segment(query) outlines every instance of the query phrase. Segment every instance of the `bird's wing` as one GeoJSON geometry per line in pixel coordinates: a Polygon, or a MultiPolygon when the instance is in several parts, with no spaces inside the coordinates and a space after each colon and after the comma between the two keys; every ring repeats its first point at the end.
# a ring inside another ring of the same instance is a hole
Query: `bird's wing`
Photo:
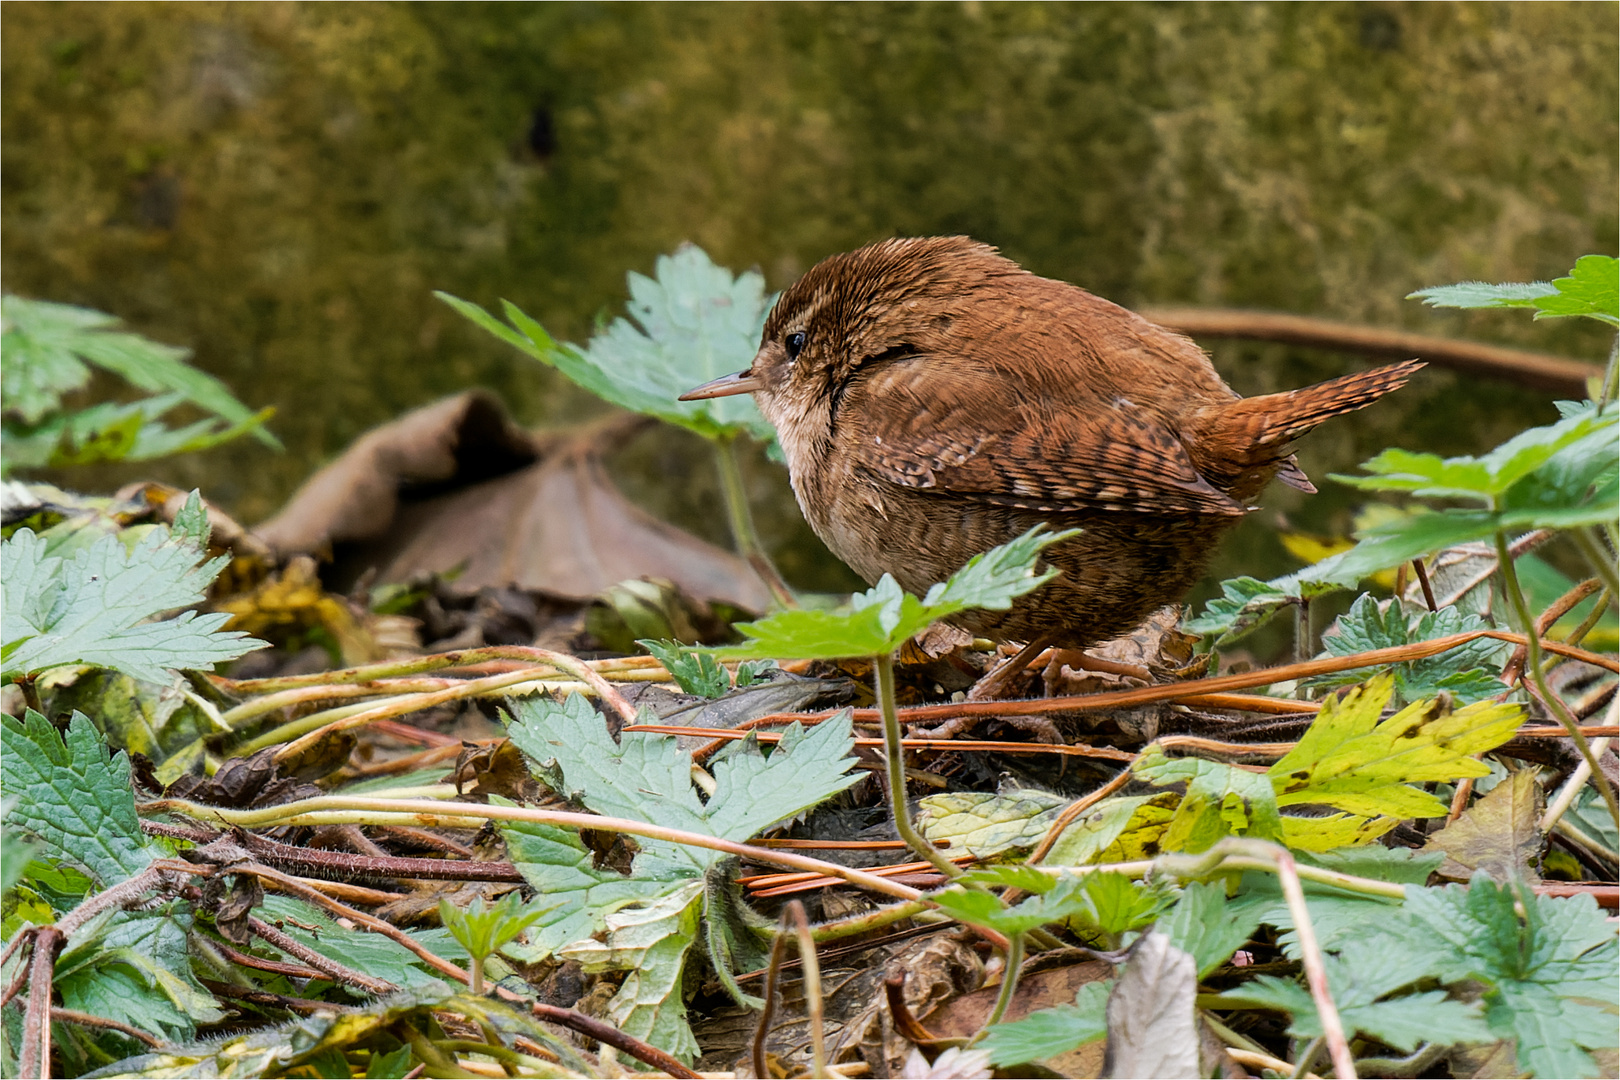
{"type": "Polygon", "coordinates": [[[1045,512],[1114,511],[1240,515],[1245,509],[1199,474],[1181,441],[1145,410],[1124,399],[1064,402],[1061,408],[1046,400],[1021,400],[1019,389],[990,372],[927,370],[906,364],[888,365],[861,381],[859,407],[841,410],[849,425],[842,433],[858,467],[886,481],[913,489],[969,497],[986,503],[1045,512]]]}

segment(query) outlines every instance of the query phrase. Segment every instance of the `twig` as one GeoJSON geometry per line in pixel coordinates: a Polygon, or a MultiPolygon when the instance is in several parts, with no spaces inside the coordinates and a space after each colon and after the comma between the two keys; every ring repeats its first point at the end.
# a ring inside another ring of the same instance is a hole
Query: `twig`
{"type": "Polygon", "coordinates": [[[22,1045],[19,1057],[19,1076],[49,1078],[51,1061],[51,1038],[50,1015],[55,956],[66,940],[66,935],[53,925],[36,929],[29,967],[29,997],[25,1008],[22,1045]]]}
{"type": "Polygon", "coordinates": [[[1278,312],[1212,308],[1151,308],[1140,312],[1148,319],[1196,338],[1242,338],[1282,342],[1378,356],[1417,357],[1440,366],[1514,380],[1520,384],[1575,395],[1584,394],[1587,379],[1601,371],[1597,366],[1568,358],[1481,343],[1278,312]]]}
{"type": "Polygon", "coordinates": [[[1569,733],[1571,740],[1591,770],[1593,781],[1602,795],[1611,817],[1620,825],[1620,806],[1617,802],[1615,790],[1599,767],[1590,745],[1579,729],[1578,722],[1548,685],[1541,663],[1542,643],[1520,587],[1513,559],[1509,552],[1506,534],[1499,529],[1495,535],[1499,567],[1503,576],[1504,592],[1526,636],[1526,669],[1545,704],[1569,733]]]}
{"type": "Polygon", "coordinates": [[[1041,862],[1052,849],[1064,831],[1088,809],[1127,785],[1133,776],[1129,769],[1123,769],[1110,780],[1095,790],[1074,801],[1059,814],[1039,843],[1031,853],[1027,861],[1033,864],[1041,862]]]}
{"type": "Polygon", "coordinates": [[[141,1042],[151,1049],[155,1050],[160,1049],[165,1045],[163,1041],[150,1034],[121,1021],[97,1016],[79,1011],[53,1006],[50,1011],[51,1021],[70,1023],[78,1025],[115,1031],[141,1042]]]}
{"type": "Polygon", "coordinates": [[[910,818],[903,761],[902,737],[895,709],[895,686],[892,655],[884,654],[874,658],[875,688],[884,727],[885,755],[888,775],[891,810],[898,833],[918,855],[931,864],[949,881],[963,872],[916,830],[910,818]]]}
{"type": "Polygon", "coordinates": [[[1413,569],[1419,584],[1427,606],[1430,612],[1438,611],[1434,593],[1423,558],[1421,556],[1411,560],[1413,569]]]}
{"type": "Polygon", "coordinates": [[[1293,920],[1309,989],[1315,1002],[1336,1075],[1342,1080],[1352,1080],[1356,1077],[1355,1066],[1342,1023],[1330,993],[1321,951],[1313,927],[1295,862],[1291,854],[1279,845],[1265,845],[1273,848],[1272,856],[1276,861],[1280,885],[1293,920]]]}
{"type": "Polygon", "coordinates": [[[794,899],[784,906],[784,921],[792,920],[796,934],[812,1045],[812,1076],[818,1080],[828,1075],[823,1019],[823,1001],[819,965],[815,941],[802,903],[794,899]]]}
{"type": "Polygon", "coordinates": [[[175,813],[254,829],[279,824],[336,824],[345,823],[429,825],[459,819],[523,821],[575,830],[590,829],[619,832],[721,851],[763,864],[835,876],[857,886],[905,900],[919,900],[923,893],[867,872],[808,857],[633,820],[571,812],[453,802],[337,796],[320,796],[267,807],[245,810],[208,806],[180,799],[160,799],[140,805],[142,813],[175,813]]]}
{"type": "Polygon", "coordinates": [[[336,981],[350,984],[375,995],[385,995],[399,989],[393,984],[364,974],[347,967],[302,944],[284,932],[256,917],[250,917],[247,923],[255,934],[280,951],[296,957],[310,967],[336,981]]]}
{"type": "MultiPolygon", "coordinates": [[[[1539,824],[1540,832],[1549,833],[1563,816],[1591,776],[1591,766],[1584,756],[1576,765],[1557,794],[1549,804],[1539,824]]],[[[1601,757],[1606,751],[1611,740],[1607,738],[1598,738],[1591,743],[1591,749],[1594,757],[1601,757]]],[[[1620,696],[1611,701],[1608,720],[1612,723],[1620,723],[1620,696]]]]}
{"type": "MultiPolygon", "coordinates": [[[[1526,641],[1524,634],[1492,629],[1479,629],[1399,646],[1379,649],[1342,657],[1329,657],[1256,671],[1104,693],[1026,700],[956,702],[898,708],[899,723],[937,723],[960,716],[997,716],[1096,711],[1161,702],[1182,702],[1198,694],[1223,693],[1346,671],[1425,659],[1478,640],[1491,639],[1520,645],[1526,641]]],[[[1620,659],[1551,641],[1540,643],[1543,650],[1576,659],[1611,672],[1620,672],[1620,659]]],[[[841,709],[817,713],[777,713],[753,720],[756,726],[797,721],[809,725],[831,717],[841,709]]],[[[855,723],[881,721],[880,708],[851,709],[855,723]]]]}
{"type": "Polygon", "coordinates": [[[766,983],[763,995],[763,1005],[752,1043],[752,1056],[755,1076],[763,1078],[771,1076],[766,1055],[766,1043],[775,1012],[779,977],[785,957],[789,917],[784,909],[778,931],[774,937],[766,974],[766,983]]]}
{"type": "Polygon", "coordinates": [[[1612,597],[1617,591],[1617,578],[1614,557],[1607,551],[1594,527],[1572,529],[1569,534],[1595,572],[1604,583],[1612,597]]]}
{"type": "Polygon", "coordinates": [[[539,1002],[527,1002],[516,995],[497,988],[497,994],[505,1000],[521,1002],[529,1006],[531,1013],[539,1019],[561,1025],[606,1045],[622,1050],[646,1064],[671,1076],[691,1080],[700,1080],[700,1076],[671,1055],[606,1023],[573,1010],[539,1002]]]}

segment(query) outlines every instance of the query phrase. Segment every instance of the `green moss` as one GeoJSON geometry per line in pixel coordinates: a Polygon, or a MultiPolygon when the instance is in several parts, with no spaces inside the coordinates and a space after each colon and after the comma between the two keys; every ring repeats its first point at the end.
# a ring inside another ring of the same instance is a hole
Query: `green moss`
{"type": "MultiPolygon", "coordinates": [[[[434,287],[486,303],[505,295],[575,340],[622,300],[624,272],[690,238],[733,267],[760,266],[778,288],[823,255],[891,234],[973,233],[1033,268],[1132,304],[1182,302],[1269,307],[1483,338],[1598,358],[1609,346],[1601,330],[1487,314],[1437,314],[1400,298],[1428,283],[1553,277],[1581,253],[1617,250],[1615,4],[557,5],[8,4],[3,7],[1,255],[8,290],[112,311],[154,338],[188,346],[249,405],[276,404],[285,456],[242,443],[166,467],[166,480],[201,485],[250,522],[271,512],[306,474],[368,427],[468,384],[494,387],[529,422],[576,419],[595,408],[576,391],[463,323],[429,296],[434,287]],[[528,144],[542,108],[555,142],[543,159],[528,144]]],[[[1355,422],[1323,429],[1304,453],[1313,474],[1347,466],[1396,440],[1456,453],[1492,446],[1504,430],[1548,419],[1543,398],[1434,375],[1355,422]]],[[[1217,362],[1243,392],[1292,386],[1346,370],[1347,358],[1234,344],[1216,350],[1217,362]]],[[[781,475],[760,470],[783,507],[761,513],[779,543],[803,542],[781,475]]],[[[1323,532],[1347,521],[1349,497],[1279,503],[1323,532]]],[[[648,456],[665,459],[656,476],[712,467],[673,435],[648,456]]]]}

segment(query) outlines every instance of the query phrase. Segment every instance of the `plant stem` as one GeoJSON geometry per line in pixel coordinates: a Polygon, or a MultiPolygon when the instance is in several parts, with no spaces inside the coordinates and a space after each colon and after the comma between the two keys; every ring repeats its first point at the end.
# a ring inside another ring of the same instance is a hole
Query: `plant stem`
{"type": "Polygon", "coordinates": [[[1617,573],[1614,559],[1607,551],[1595,527],[1589,526],[1570,530],[1569,535],[1579,548],[1596,575],[1604,584],[1611,598],[1617,594],[1617,573]]]}
{"type": "Polygon", "coordinates": [[[902,737],[896,709],[894,671],[892,654],[874,656],[875,689],[882,715],[885,744],[885,752],[892,813],[898,834],[918,855],[931,864],[949,881],[961,876],[963,872],[915,829],[910,818],[903,762],[902,737]]]}
{"type": "Polygon", "coordinates": [[[1592,782],[1597,786],[1612,817],[1620,824],[1620,810],[1614,789],[1600,767],[1590,745],[1580,730],[1578,722],[1548,685],[1542,666],[1542,650],[1536,623],[1521,590],[1505,532],[1498,530],[1494,536],[1506,599],[1526,636],[1526,657],[1525,670],[1530,676],[1543,701],[1566,731],[1590,770],[1592,782]]]}
{"type": "Polygon", "coordinates": [[[795,608],[799,606],[790,588],[781,577],[762,545],[755,528],[736,451],[737,436],[728,436],[713,441],[721,487],[737,552],[749,563],[771,594],[776,604],[784,608],[795,608]]]}
{"type": "Polygon", "coordinates": [[[1024,955],[1025,934],[1011,935],[1005,957],[1005,963],[1001,987],[996,1001],[981,1030],[985,1030],[1002,1020],[1006,1013],[1016,990],[1024,955]]]}

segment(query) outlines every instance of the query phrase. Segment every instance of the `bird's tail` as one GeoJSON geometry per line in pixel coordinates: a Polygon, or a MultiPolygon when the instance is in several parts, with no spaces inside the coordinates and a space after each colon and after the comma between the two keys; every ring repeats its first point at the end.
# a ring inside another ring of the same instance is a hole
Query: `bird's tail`
{"type": "Polygon", "coordinates": [[[1239,400],[1221,408],[1209,427],[1209,436],[1236,460],[1258,462],[1281,457],[1287,446],[1329,418],[1359,410],[1404,385],[1415,372],[1426,365],[1420,360],[1413,360],[1347,375],[1295,390],[1239,400]]]}

